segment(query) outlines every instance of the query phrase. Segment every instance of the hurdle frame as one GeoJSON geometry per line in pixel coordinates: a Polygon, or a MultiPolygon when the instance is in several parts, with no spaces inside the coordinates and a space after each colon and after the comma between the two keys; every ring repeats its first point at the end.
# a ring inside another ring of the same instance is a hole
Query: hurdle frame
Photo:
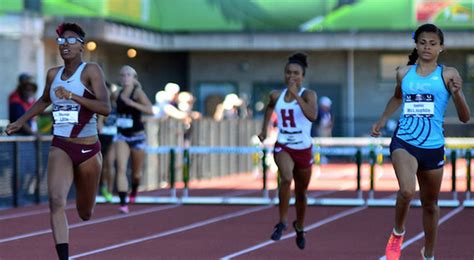
{"type": "MultiPolygon", "coordinates": [[[[268,166],[265,159],[268,155],[268,147],[212,147],[197,146],[188,148],[176,147],[149,147],[146,152],[158,154],[170,153],[169,166],[170,196],[140,196],[136,198],[136,203],[181,204],[217,204],[240,205],[276,205],[280,202],[277,197],[270,198],[267,186],[267,174],[268,166]],[[189,196],[188,191],[190,154],[202,154],[219,153],[259,153],[262,173],[262,196],[246,197],[219,197],[189,196]],[[184,187],[182,196],[178,197],[176,193],[175,182],[175,159],[177,153],[183,153],[183,179],[184,187]]],[[[395,205],[396,200],[383,198],[379,199],[374,198],[375,186],[375,164],[384,156],[389,155],[388,149],[382,147],[390,143],[390,138],[315,138],[313,149],[315,158],[322,155],[354,155],[357,166],[357,196],[353,198],[327,198],[321,197],[315,198],[308,196],[307,205],[338,206],[358,206],[365,205],[373,207],[387,207],[395,205]],[[368,160],[370,167],[370,186],[367,200],[363,196],[363,191],[361,185],[361,166],[364,161],[364,155],[368,160]],[[345,154],[341,154],[341,148],[332,148],[338,146],[346,146],[345,154]],[[347,148],[347,146],[354,146],[355,148],[347,148]]],[[[465,148],[466,142],[463,147],[458,147],[461,141],[451,142],[448,137],[447,143],[454,148],[447,150],[452,166],[452,189],[453,199],[437,201],[440,207],[456,207],[462,205],[468,207],[474,207],[474,201],[470,197],[471,187],[471,173],[470,169],[472,152],[471,148],[467,149],[465,153],[467,168],[466,178],[468,179],[466,193],[466,198],[461,204],[456,189],[456,169],[457,149],[465,148]]],[[[410,205],[417,207],[421,206],[421,201],[413,200],[410,205]]],[[[105,199],[98,195],[97,202],[104,203],[105,199]]],[[[470,140],[467,147],[472,147],[474,140],[470,140]]],[[[118,198],[114,197],[112,202],[118,202],[118,198]]],[[[290,204],[294,204],[294,198],[290,199],[290,204]]]]}

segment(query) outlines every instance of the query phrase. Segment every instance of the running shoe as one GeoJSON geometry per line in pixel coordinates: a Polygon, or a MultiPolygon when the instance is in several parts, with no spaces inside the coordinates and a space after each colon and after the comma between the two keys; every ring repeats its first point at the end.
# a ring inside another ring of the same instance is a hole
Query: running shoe
{"type": "Polygon", "coordinates": [[[392,232],[386,246],[386,250],[385,254],[387,260],[399,260],[401,253],[401,247],[403,242],[404,236],[402,235],[396,235],[392,232]]]}
{"type": "Polygon", "coordinates": [[[119,208],[119,212],[123,214],[125,214],[129,213],[129,209],[127,205],[123,205],[125,206],[120,206],[119,208]]]}
{"type": "Polygon", "coordinates": [[[420,252],[422,257],[422,260],[434,260],[434,256],[432,257],[426,257],[425,254],[425,249],[423,246],[420,252]]]}
{"type": "Polygon", "coordinates": [[[108,191],[106,187],[102,187],[101,189],[101,193],[102,195],[108,203],[112,202],[113,195],[109,192],[108,191]]]}
{"type": "Polygon", "coordinates": [[[299,249],[303,250],[305,247],[306,240],[304,235],[306,232],[302,229],[297,228],[296,224],[298,223],[295,220],[293,223],[293,228],[295,229],[296,235],[296,243],[299,249]]]}
{"type": "Polygon", "coordinates": [[[272,234],[271,237],[272,240],[276,241],[280,240],[281,236],[282,236],[282,232],[287,229],[287,225],[281,222],[280,222],[274,226],[274,229],[272,234]]]}

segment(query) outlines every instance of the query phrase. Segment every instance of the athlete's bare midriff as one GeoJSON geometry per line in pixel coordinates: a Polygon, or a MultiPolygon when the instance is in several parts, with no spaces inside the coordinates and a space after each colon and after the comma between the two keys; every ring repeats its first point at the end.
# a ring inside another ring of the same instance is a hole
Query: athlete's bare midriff
{"type": "Polygon", "coordinates": [[[56,137],[66,141],[69,142],[79,144],[93,144],[97,142],[98,140],[98,135],[92,135],[94,136],[82,137],[75,137],[77,138],[66,137],[56,136],[56,137]]]}

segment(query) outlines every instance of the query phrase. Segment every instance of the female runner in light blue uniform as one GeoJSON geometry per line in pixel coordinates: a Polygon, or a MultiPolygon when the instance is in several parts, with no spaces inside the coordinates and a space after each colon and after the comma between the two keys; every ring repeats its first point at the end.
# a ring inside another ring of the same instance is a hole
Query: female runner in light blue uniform
{"type": "Polygon", "coordinates": [[[425,236],[425,243],[422,252],[424,259],[433,259],[439,215],[439,208],[437,204],[442,180],[444,161],[444,140],[443,129],[444,115],[449,98],[452,97],[458,114],[459,120],[465,123],[470,119],[470,111],[462,91],[462,80],[456,68],[442,66],[437,63],[439,54],[443,51],[444,36],[441,30],[432,24],[426,24],[419,27],[414,34],[416,46],[409,58],[408,65],[398,68],[396,77],[397,83],[393,97],[389,100],[381,118],[372,128],[372,136],[380,136],[380,130],[385,124],[390,115],[402,105],[402,112],[390,146],[391,158],[399,184],[399,189],[396,202],[395,224],[386,248],[386,259],[399,259],[405,231],[405,223],[411,200],[414,198],[416,190],[416,178],[418,178],[420,189],[420,197],[423,208],[423,224],[425,236]]]}

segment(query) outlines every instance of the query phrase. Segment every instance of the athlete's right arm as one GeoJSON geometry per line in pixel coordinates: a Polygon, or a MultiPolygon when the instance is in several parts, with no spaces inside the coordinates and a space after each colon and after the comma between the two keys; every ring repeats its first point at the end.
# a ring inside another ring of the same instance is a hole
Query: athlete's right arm
{"type": "Polygon", "coordinates": [[[388,118],[399,108],[402,103],[402,97],[401,82],[404,76],[407,72],[409,67],[405,66],[397,68],[396,79],[396,85],[395,90],[393,96],[389,100],[381,117],[372,127],[371,136],[377,137],[381,135],[380,130],[385,124],[388,118]]]}
{"type": "Polygon", "coordinates": [[[267,136],[267,129],[271,116],[273,112],[280,93],[279,91],[272,91],[269,96],[269,102],[266,107],[265,110],[263,122],[261,132],[258,136],[258,137],[262,143],[266,138],[267,136]]]}
{"type": "Polygon", "coordinates": [[[17,121],[13,122],[7,126],[6,131],[7,134],[10,135],[20,130],[21,128],[28,120],[41,113],[51,104],[51,101],[49,93],[50,92],[51,84],[57,72],[58,68],[53,68],[48,71],[46,78],[46,84],[42,95],[25,114],[20,117],[17,121]]]}

